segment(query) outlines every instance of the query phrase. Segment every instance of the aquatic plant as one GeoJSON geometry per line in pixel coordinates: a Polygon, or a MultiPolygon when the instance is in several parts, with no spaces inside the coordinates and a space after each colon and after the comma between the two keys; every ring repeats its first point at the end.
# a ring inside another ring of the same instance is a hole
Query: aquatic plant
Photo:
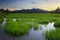
{"type": "MultiPolygon", "coordinates": [[[[60,27],[60,14],[38,14],[40,13],[34,14],[20,14],[16,13],[16,14],[11,13],[6,16],[7,18],[7,22],[5,27],[4,30],[9,33],[15,35],[21,35],[25,34],[29,32],[29,29],[33,26],[36,30],[38,28],[38,24],[46,24],[50,22],[55,22],[54,26],[55,24],[55,27],[60,27]],[[16,21],[11,20],[13,19],[16,19],[16,21]],[[33,20],[32,21],[32,19],[33,19],[33,20]]],[[[52,34],[53,34],[53,33],[52,32],[52,34]]]]}
{"type": "Polygon", "coordinates": [[[56,27],[60,27],[60,21],[58,21],[53,25],[56,27]]]}
{"type": "Polygon", "coordinates": [[[49,33],[47,30],[46,35],[46,40],[60,40],[60,28],[55,29],[57,30],[51,30],[49,33]]]}
{"type": "Polygon", "coordinates": [[[17,23],[19,22],[9,21],[6,23],[6,25],[4,29],[6,32],[12,34],[13,35],[17,35],[15,36],[24,34],[28,33],[30,26],[26,24],[22,23],[24,22],[17,23]]]}

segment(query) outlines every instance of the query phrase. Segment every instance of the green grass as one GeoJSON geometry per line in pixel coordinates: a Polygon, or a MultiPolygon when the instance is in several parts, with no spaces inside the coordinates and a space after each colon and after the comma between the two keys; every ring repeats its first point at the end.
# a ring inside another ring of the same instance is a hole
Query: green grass
{"type": "Polygon", "coordinates": [[[16,36],[25,34],[26,33],[29,31],[30,26],[24,23],[20,22],[9,21],[8,23],[7,21],[7,23],[4,30],[8,33],[16,36]]]}
{"type": "MultiPolygon", "coordinates": [[[[55,27],[60,27],[60,14],[13,14],[11,13],[7,15],[7,21],[6,25],[4,29],[7,33],[14,35],[22,35],[28,33],[30,28],[33,26],[35,30],[36,29],[38,28],[38,24],[46,24],[50,22],[55,22],[55,26],[54,24],[55,27]],[[14,18],[18,20],[16,22],[12,20],[14,18]]],[[[54,32],[54,31],[53,30],[53,32],[54,32]]],[[[53,36],[53,33],[52,34],[53,36]]],[[[49,37],[49,36],[48,35],[48,37],[49,37]]]]}
{"type": "Polygon", "coordinates": [[[2,23],[3,19],[5,16],[1,11],[0,13],[0,23],[2,23]]]}
{"type": "Polygon", "coordinates": [[[51,30],[49,33],[47,30],[46,35],[46,40],[60,40],[60,28],[55,29],[57,30],[51,30]]]}
{"type": "Polygon", "coordinates": [[[0,18],[0,23],[4,22],[3,21],[3,18],[0,18]]]}
{"type": "Polygon", "coordinates": [[[57,21],[54,25],[55,27],[59,27],[60,29],[60,21],[57,21]]]}

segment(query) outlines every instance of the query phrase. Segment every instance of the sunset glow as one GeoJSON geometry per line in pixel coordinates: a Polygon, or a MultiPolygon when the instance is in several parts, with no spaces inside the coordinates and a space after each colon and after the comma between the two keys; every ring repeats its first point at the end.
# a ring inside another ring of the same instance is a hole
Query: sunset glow
{"type": "Polygon", "coordinates": [[[0,10],[2,8],[11,10],[15,10],[28,9],[37,8],[47,10],[54,10],[58,7],[60,7],[60,0],[1,0],[0,3],[0,10]]]}

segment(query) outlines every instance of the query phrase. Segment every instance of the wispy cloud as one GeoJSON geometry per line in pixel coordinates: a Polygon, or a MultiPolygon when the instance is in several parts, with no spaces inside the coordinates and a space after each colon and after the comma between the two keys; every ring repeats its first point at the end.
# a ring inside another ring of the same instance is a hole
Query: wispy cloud
{"type": "Polygon", "coordinates": [[[0,0],[0,8],[5,8],[6,9],[7,8],[11,10],[15,10],[18,9],[16,10],[23,9],[27,9],[34,8],[38,8],[46,10],[53,10],[57,8],[59,6],[60,8],[60,0],[0,0]]]}

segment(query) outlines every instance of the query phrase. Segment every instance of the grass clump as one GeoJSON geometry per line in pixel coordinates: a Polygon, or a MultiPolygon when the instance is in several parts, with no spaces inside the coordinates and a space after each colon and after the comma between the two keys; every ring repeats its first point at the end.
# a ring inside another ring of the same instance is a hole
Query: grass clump
{"type": "Polygon", "coordinates": [[[60,27],[60,21],[58,21],[53,25],[56,27],[60,27]]]}
{"type": "Polygon", "coordinates": [[[57,30],[51,30],[49,33],[47,30],[46,35],[46,40],[60,40],[60,28],[55,29],[57,30]]]}
{"type": "Polygon", "coordinates": [[[4,30],[8,33],[16,36],[21,35],[28,33],[30,27],[28,27],[30,26],[23,23],[20,23],[12,21],[8,21],[10,22],[7,22],[5,27],[4,30]]]}
{"type": "Polygon", "coordinates": [[[34,23],[33,25],[34,29],[38,29],[38,23],[34,23]]]}

